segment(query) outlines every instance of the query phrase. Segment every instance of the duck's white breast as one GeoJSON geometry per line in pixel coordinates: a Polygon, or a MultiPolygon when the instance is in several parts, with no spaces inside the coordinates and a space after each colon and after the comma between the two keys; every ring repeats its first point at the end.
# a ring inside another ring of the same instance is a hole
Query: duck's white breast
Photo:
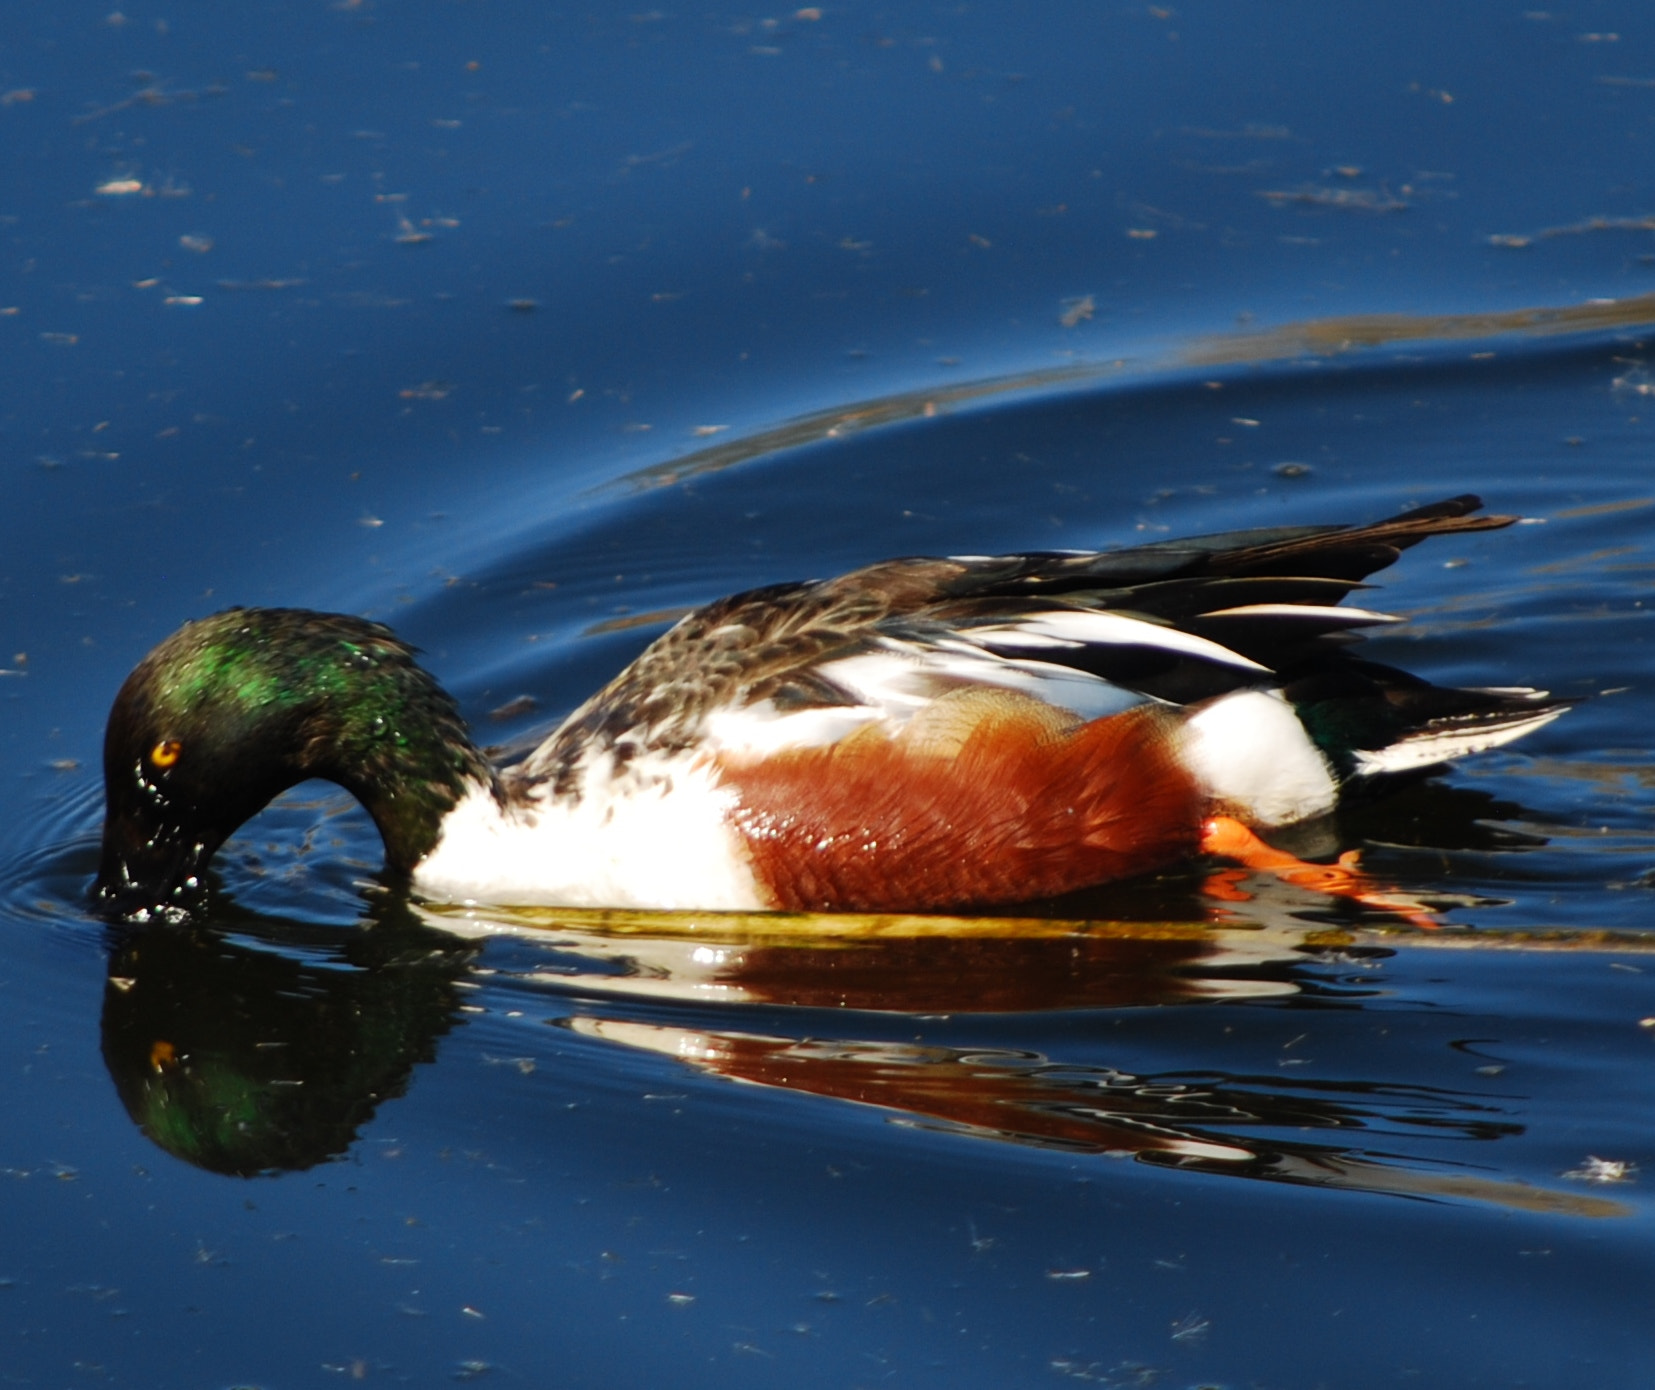
{"type": "Polygon", "coordinates": [[[742,841],[727,820],[735,799],[705,761],[674,754],[650,767],[632,767],[624,778],[611,778],[606,771],[588,771],[578,796],[542,796],[502,808],[487,788],[476,787],[444,819],[439,843],[414,870],[414,884],[424,895],[445,901],[657,909],[752,910],[765,908],[742,841]]]}

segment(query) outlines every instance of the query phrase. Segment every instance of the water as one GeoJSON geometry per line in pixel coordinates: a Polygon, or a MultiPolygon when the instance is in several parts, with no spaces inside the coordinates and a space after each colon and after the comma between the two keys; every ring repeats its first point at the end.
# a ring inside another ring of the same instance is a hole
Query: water
{"type": "Polygon", "coordinates": [[[1646,158],[1655,59],[1640,11],[1608,3],[1565,14],[1403,5],[1384,15],[1049,5],[1035,17],[913,6],[762,15],[550,13],[537,6],[266,5],[253,15],[17,4],[0,39],[4,511],[0,862],[0,1088],[0,1372],[10,1384],[283,1385],[483,1379],[557,1385],[1641,1385],[1648,1382],[1652,810],[1647,730],[1652,274],[1646,158]],[[418,644],[487,741],[520,744],[588,694],[688,603],[892,555],[1102,545],[1258,524],[1363,520],[1465,490],[1537,523],[1428,545],[1386,574],[1378,605],[1411,618],[1372,651],[1443,683],[1540,685],[1587,702],[1519,746],[1347,815],[1308,852],[1360,844],[1373,872],[1448,905],[1436,936],[1269,888],[1216,923],[1197,868],[1053,904],[1047,925],[526,916],[495,937],[384,891],[372,825],[332,788],[307,785],[243,831],[222,857],[216,915],[198,932],[111,932],[83,910],[97,849],[101,721],[124,671],[180,621],[230,602],[297,603],[376,615],[418,644]]]}

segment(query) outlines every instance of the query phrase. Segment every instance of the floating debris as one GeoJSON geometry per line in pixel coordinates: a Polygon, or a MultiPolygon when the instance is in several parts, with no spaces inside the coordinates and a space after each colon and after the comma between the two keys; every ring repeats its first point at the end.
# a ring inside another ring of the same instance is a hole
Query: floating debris
{"type": "Polygon", "coordinates": [[[1170,1335],[1172,1340],[1189,1343],[1203,1340],[1211,1328],[1211,1321],[1192,1311],[1174,1324],[1170,1335]]]}
{"type": "Polygon", "coordinates": [[[1564,1172],[1561,1176],[1568,1179],[1599,1184],[1612,1184],[1633,1181],[1637,1168],[1637,1164],[1623,1160],[1609,1160],[1588,1154],[1581,1167],[1564,1172]]]}
{"type": "Polygon", "coordinates": [[[628,613],[594,623],[583,629],[580,635],[586,637],[674,622],[694,611],[693,606],[675,606],[635,613],[628,613]]]}
{"type": "Polygon", "coordinates": [[[1288,140],[1293,138],[1290,127],[1249,122],[1236,131],[1201,127],[1181,127],[1182,133],[1199,138],[1227,140],[1236,139],[1288,140]]]}
{"type": "Polygon", "coordinates": [[[1655,395],[1655,379],[1641,363],[1633,365],[1625,372],[1611,379],[1611,390],[1615,392],[1646,396],[1655,395]]]}
{"type": "Polygon", "coordinates": [[[1307,185],[1292,190],[1259,190],[1256,195],[1279,206],[1290,204],[1372,213],[1385,213],[1406,210],[1410,205],[1408,201],[1380,188],[1344,188],[1307,185]]]}
{"type": "Polygon", "coordinates": [[[407,400],[420,400],[433,401],[445,399],[453,389],[451,384],[441,380],[429,380],[413,386],[402,388],[398,393],[400,398],[407,400]]]}
{"type": "Polygon", "coordinates": [[[1493,234],[1485,238],[1488,244],[1505,248],[1522,248],[1542,240],[1607,231],[1655,231],[1655,214],[1636,216],[1594,216],[1575,223],[1543,228],[1530,234],[1493,234]]]}
{"type": "Polygon", "coordinates": [[[267,278],[255,280],[236,280],[224,279],[216,282],[219,289],[230,291],[262,291],[283,290],[305,285],[308,281],[303,278],[267,278]]]}
{"type": "Polygon", "coordinates": [[[1094,297],[1089,294],[1082,297],[1064,300],[1059,322],[1064,328],[1073,328],[1094,317],[1096,310],[1094,297]]]}

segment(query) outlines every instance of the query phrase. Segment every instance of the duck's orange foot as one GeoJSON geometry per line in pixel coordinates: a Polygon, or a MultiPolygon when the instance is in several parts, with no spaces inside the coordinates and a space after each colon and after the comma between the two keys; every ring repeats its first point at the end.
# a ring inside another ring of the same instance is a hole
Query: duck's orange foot
{"type": "MultiPolygon", "coordinates": [[[[1427,904],[1372,879],[1359,868],[1359,850],[1346,851],[1331,865],[1308,863],[1265,843],[1250,828],[1230,816],[1214,816],[1203,823],[1200,847],[1203,852],[1237,861],[1249,871],[1270,873],[1286,882],[1331,896],[1346,897],[1369,906],[1393,912],[1425,930],[1435,930],[1439,925],[1427,904]]],[[[1231,902],[1246,898],[1234,880],[1215,874],[1205,888],[1209,894],[1231,902]]]]}

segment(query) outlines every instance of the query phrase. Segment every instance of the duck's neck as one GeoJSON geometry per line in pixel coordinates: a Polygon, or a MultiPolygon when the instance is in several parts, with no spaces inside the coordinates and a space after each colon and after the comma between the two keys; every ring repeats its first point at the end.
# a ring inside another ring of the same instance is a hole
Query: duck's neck
{"type": "Polygon", "coordinates": [[[252,609],[220,614],[184,630],[177,638],[195,650],[169,657],[169,692],[185,707],[192,705],[191,684],[229,698],[216,717],[230,716],[243,730],[243,766],[223,769],[265,800],[283,787],[312,777],[341,784],[366,807],[383,837],[388,868],[409,872],[436,844],[445,814],[473,789],[497,787],[493,769],[473,743],[453,699],[415,661],[413,651],[382,626],[359,619],[300,610],[252,609]],[[254,784],[267,779],[280,785],[255,789],[254,784]]]}
{"type": "Polygon", "coordinates": [[[358,639],[340,641],[311,673],[319,697],[312,702],[301,727],[301,764],[306,774],[335,781],[352,793],[366,808],[382,835],[388,868],[406,873],[436,845],[444,817],[462,799],[477,788],[497,788],[494,770],[473,743],[453,699],[413,660],[411,650],[376,626],[358,639]]]}
{"type": "Polygon", "coordinates": [[[437,844],[445,815],[476,788],[497,789],[493,771],[471,741],[452,701],[428,678],[423,684],[395,679],[367,686],[342,702],[331,701],[314,712],[306,723],[306,744],[318,751],[307,773],[340,783],[364,805],[383,837],[387,867],[407,873],[437,844]]]}

